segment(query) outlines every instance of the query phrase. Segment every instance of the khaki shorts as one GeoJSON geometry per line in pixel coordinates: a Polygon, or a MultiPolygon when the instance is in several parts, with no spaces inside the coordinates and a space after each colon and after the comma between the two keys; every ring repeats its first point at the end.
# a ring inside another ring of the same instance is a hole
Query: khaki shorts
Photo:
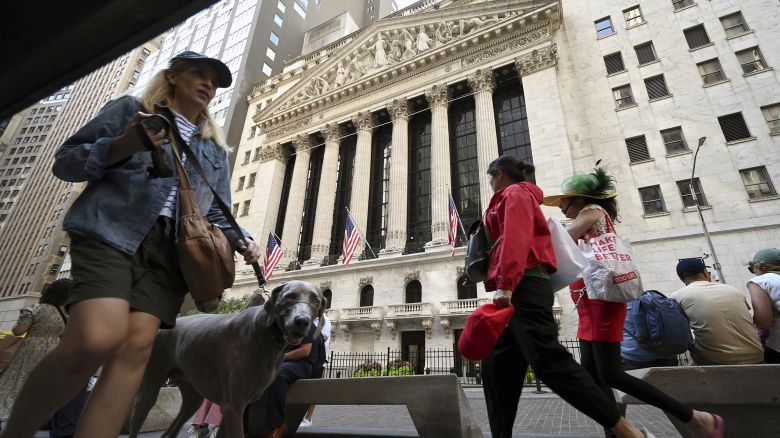
{"type": "Polygon", "coordinates": [[[177,250],[174,240],[174,219],[160,216],[134,255],[130,255],[96,239],[78,235],[71,236],[72,275],[74,282],[71,294],[67,301],[66,306],[94,298],[119,298],[128,301],[132,310],[153,315],[160,319],[162,328],[171,328],[175,326],[176,319],[187,292],[187,288],[179,266],[177,250]]]}

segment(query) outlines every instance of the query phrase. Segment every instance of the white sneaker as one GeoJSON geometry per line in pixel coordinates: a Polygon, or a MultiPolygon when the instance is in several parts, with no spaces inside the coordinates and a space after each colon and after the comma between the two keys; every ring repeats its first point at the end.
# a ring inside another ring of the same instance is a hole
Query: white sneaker
{"type": "Polygon", "coordinates": [[[306,428],[311,426],[312,425],[312,421],[305,418],[304,418],[301,423],[300,422],[299,428],[306,428]]]}
{"type": "Polygon", "coordinates": [[[643,434],[645,438],[655,438],[655,436],[649,432],[646,428],[642,428],[641,431],[643,434]]]}
{"type": "Polygon", "coordinates": [[[193,425],[188,431],[188,438],[204,438],[208,436],[209,431],[207,426],[199,426],[193,425]]]}

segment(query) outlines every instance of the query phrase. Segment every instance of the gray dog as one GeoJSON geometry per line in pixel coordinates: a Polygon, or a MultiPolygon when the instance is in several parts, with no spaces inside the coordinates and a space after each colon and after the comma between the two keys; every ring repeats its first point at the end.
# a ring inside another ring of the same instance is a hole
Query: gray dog
{"type": "Polygon", "coordinates": [[[180,412],[162,438],[175,437],[186,421],[193,416],[205,398],[220,405],[223,418],[217,437],[243,437],[243,413],[249,404],[260,399],[275,377],[282,363],[285,347],[289,344],[298,345],[308,333],[312,320],[316,315],[320,319],[315,337],[318,336],[326,306],[324,298],[317,287],[307,282],[292,281],[275,288],[263,307],[250,307],[236,314],[217,315],[207,314],[194,315],[178,319],[175,329],[159,331],[131,416],[130,438],[137,437],[143,423],[156,401],[160,388],[168,377],[172,378],[181,391],[182,401],[180,412]]]}

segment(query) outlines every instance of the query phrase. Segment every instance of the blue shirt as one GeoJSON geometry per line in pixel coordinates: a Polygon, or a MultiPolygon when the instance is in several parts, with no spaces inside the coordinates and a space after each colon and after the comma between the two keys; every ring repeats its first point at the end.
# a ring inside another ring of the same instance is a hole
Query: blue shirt
{"type": "MultiPolygon", "coordinates": [[[[87,182],[86,187],[71,207],[63,223],[63,229],[72,234],[82,235],[102,241],[128,254],[134,254],[156,221],[168,196],[178,179],[178,175],[168,178],[150,178],[147,171],[152,165],[151,152],[140,152],[119,163],[108,165],[108,156],[112,139],[123,134],[131,118],[143,108],[137,97],[125,96],[110,102],[91,120],[65,142],[56,153],[52,172],[60,179],[71,182],[87,182]]],[[[190,146],[206,174],[207,179],[227,205],[231,205],[230,178],[227,151],[209,139],[203,139],[197,134],[192,138],[190,146]]],[[[239,236],[230,228],[225,216],[214,201],[214,196],[198,172],[188,162],[184,164],[200,208],[210,222],[220,227],[235,249],[239,236]]],[[[171,165],[175,164],[170,145],[162,145],[168,153],[171,165]]],[[[164,114],[171,111],[161,105],[158,110],[164,114]]]]}
{"type": "Polygon", "coordinates": [[[661,359],[675,359],[676,355],[662,355],[649,350],[629,334],[635,332],[631,309],[640,303],[636,300],[627,303],[627,315],[625,320],[623,329],[624,339],[621,343],[621,357],[626,360],[637,362],[644,362],[653,361],[661,359]]]}

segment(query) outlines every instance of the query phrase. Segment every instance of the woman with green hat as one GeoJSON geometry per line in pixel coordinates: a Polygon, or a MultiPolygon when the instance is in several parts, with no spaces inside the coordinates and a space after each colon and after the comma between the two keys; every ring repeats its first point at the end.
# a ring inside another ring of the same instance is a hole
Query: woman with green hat
{"type": "Polygon", "coordinates": [[[768,336],[762,336],[762,340],[765,345],[764,354],[764,359],[766,363],[776,364],[780,363],[780,248],[766,248],[758,251],[748,265],[749,271],[757,276],[750,279],[747,285],[749,291],[754,312],[753,321],[760,330],[768,332],[768,336]]]}
{"type": "MultiPolygon", "coordinates": [[[[668,412],[687,424],[696,437],[723,437],[723,422],[720,417],[691,409],[644,381],[627,374],[621,367],[620,343],[623,339],[623,328],[627,310],[625,303],[589,299],[583,278],[569,287],[579,315],[578,337],[580,341],[581,364],[600,385],[605,394],[614,401],[614,394],[609,387],[618,389],[646,403],[668,412]]],[[[613,221],[617,220],[618,209],[616,200],[617,194],[613,178],[601,167],[597,167],[594,172],[586,174],[578,173],[564,180],[561,194],[544,198],[544,205],[559,207],[565,217],[574,220],[566,229],[574,240],[594,238],[614,229],[613,221]]],[[[606,431],[607,436],[613,436],[610,431],[606,431]]]]}

